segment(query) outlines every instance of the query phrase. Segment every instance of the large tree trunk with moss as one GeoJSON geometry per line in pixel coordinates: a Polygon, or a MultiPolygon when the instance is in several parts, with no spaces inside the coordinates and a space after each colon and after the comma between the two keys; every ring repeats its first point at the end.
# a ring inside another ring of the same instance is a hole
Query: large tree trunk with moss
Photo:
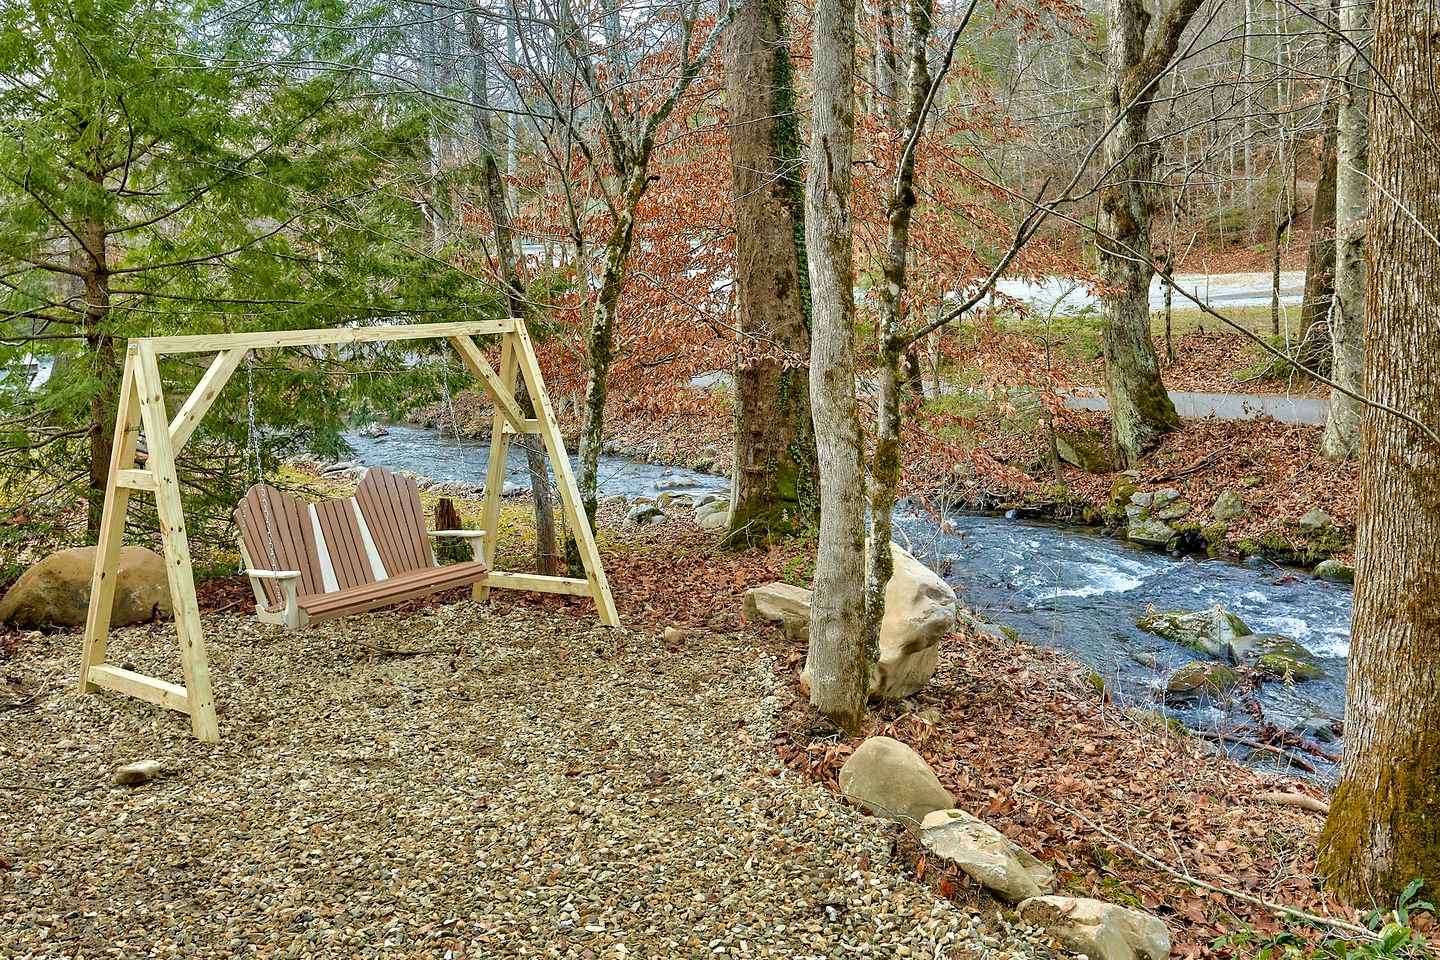
{"type": "Polygon", "coordinates": [[[1330,364],[1330,342],[1328,324],[1334,294],[1336,185],[1336,147],[1338,112],[1332,105],[1327,111],[1319,164],[1319,172],[1311,214],[1311,230],[1308,250],[1304,293],[1300,323],[1302,334],[1297,352],[1300,363],[1308,369],[1327,374],[1330,364]]]}
{"type": "MultiPolygon", "coordinates": [[[[1440,607],[1440,445],[1414,425],[1372,406],[1362,412],[1358,555],[1341,776],[1321,838],[1319,867],[1330,889],[1352,904],[1389,906],[1412,879],[1425,877],[1430,895],[1440,892],[1440,607]]],[[[1371,312],[1364,343],[1367,394],[1433,428],[1440,424],[1440,253],[1430,226],[1440,220],[1440,91],[1433,84],[1435,14],[1407,0],[1378,2],[1371,60],[1385,96],[1375,98],[1371,114],[1370,176],[1376,188],[1370,203],[1367,302],[1371,312]]]]}
{"type": "Polygon", "coordinates": [[[1149,137],[1148,120],[1158,81],[1173,60],[1180,36],[1199,5],[1199,0],[1178,0],[1168,8],[1147,45],[1152,17],[1142,0],[1110,0],[1105,117],[1108,134],[1103,145],[1107,184],[1101,189],[1097,228],[1100,273],[1109,290],[1102,299],[1106,315],[1103,342],[1106,393],[1111,412],[1116,449],[1128,464],[1134,465],[1161,435],[1182,426],[1159,374],[1159,364],[1150,333],[1149,287],[1154,273],[1150,233],[1157,206],[1156,147],[1149,137]]]}
{"type": "Polygon", "coordinates": [[[813,306],[810,384],[818,456],[821,508],[807,665],[813,705],[847,732],[857,733],[864,714],[868,676],[863,635],[865,518],[862,432],[855,392],[852,196],[852,168],[855,130],[854,98],[855,0],[817,0],[814,16],[812,114],[805,216],[813,306]]]}
{"type": "MultiPolygon", "coordinates": [[[[1370,36],[1371,0],[1343,0],[1339,9],[1340,29],[1345,39],[1341,49],[1342,87],[1338,103],[1337,136],[1335,291],[1329,328],[1332,350],[1332,380],[1352,391],[1359,393],[1363,386],[1366,297],[1365,293],[1368,144],[1368,93],[1371,81],[1369,61],[1361,49],[1370,36]]],[[[1358,450],[1361,405],[1350,397],[1334,390],[1321,443],[1322,454],[1335,461],[1353,458],[1358,450]]]]}
{"type": "Polygon", "coordinates": [[[763,543],[813,527],[818,513],[816,458],[809,397],[809,286],[803,236],[803,193],[798,120],[783,0],[744,0],[729,28],[724,56],[736,227],[738,358],[735,373],[734,465],[729,544],[763,543]]]}
{"type": "Polygon", "coordinates": [[[614,357],[614,323],[626,277],[626,268],[633,241],[636,210],[648,184],[646,169],[642,166],[625,174],[616,208],[615,218],[604,248],[598,294],[586,333],[585,350],[586,379],[579,450],[580,468],[579,486],[586,513],[593,524],[598,508],[598,462],[603,440],[604,414],[609,392],[609,376],[614,357]]]}

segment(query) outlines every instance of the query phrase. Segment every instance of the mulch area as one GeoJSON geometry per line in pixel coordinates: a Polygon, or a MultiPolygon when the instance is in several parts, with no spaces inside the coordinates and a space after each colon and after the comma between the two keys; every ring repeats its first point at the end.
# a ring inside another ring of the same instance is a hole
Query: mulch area
{"type": "MultiPolygon", "coordinates": [[[[877,706],[864,733],[893,735],[925,755],[960,806],[993,823],[1022,845],[1055,866],[1066,891],[1150,910],[1166,920],[1182,957],[1253,956],[1253,942],[1215,942],[1249,929],[1263,936],[1286,928],[1273,912],[1229,895],[1205,891],[1143,862],[1136,849],[1208,883],[1280,903],[1349,917],[1320,895],[1313,877],[1315,844],[1322,817],[1312,812],[1262,801],[1259,794],[1283,790],[1321,796],[1314,784],[1254,771],[1145,715],[1128,715],[1095,693],[1079,664],[1058,654],[991,637],[958,633],[947,639],[935,682],[911,700],[877,706]]],[[[775,762],[833,791],[840,766],[859,741],[829,733],[800,695],[796,675],[805,652],[768,628],[743,625],[740,607],[744,589],[779,579],[808,580],[807,551],[800,545],[736,553],[718,551],[716,532],[696,530],[685,511],[676,511],[662,524],[635,529],[614,527],[618,514],[606,516],[601,539],[606,566],[628,632],[652,636],[650,656],[691,659],[702,649],[683,637],[663,641],[658,635],[666,625],[684,628],[687,636],[744,636],[745,659],[768,661],[779,683],[778,718],[766,738],[775,762]]],[[[899,882],[918,881],[963,910],[992,914],[997,905],[957,874],[928,861],[905,833],[871,821],[880,845],[864,853],[863,869],[884,869],[899,882]]],[[[433,645],[427,627],[466,609],[463,591],[379,615],[381,646],[433,645]]],[[[487,616],[506,622],[592,623],[589,603],[562,597],[497,591],[487,616]]],[[[208,617],[232,623],[227,643],[256,629],[245,613],[249,586],[237,578],[204,581],[201,598],[208,617]]],[[[253,653],[266,663],[287,653],[261,645],[253,653]]],[[[95,711],[96,698],[83,698],[84,710],[95,711]]],[[[28,650],[9,664],[26,664],[28,650]]],[[[349,642],[337,634],[325,643],[349,642]]]]}

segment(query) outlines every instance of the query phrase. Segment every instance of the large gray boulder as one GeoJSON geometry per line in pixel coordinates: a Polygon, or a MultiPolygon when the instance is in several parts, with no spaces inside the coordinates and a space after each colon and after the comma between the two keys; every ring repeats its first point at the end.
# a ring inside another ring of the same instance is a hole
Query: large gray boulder
{"type": "Polygon", "coordinates": [[[955,592],[941,577],[902,548],[891,543],[893,573],[886,588],[884,613],[879,636],[880,658],[872,669],[870,692],[876,698],[902,698],[917,692],[934,677],[941,640],[955,629],[957,605],[955,592]]]}
{"type": "Polygon", "coordinates": [[[933,811],[923,819],[921,826],[921,843],[941,859],[955,864],[976,882],[1010,902],[1016,902],[1043,895],[1053,884],[1053,872],[1027,851],[1019,847],[992,826],[962,810],[948,809],[933,811]]]}
{"type": "MultiPolygon", "coordinates": [[[[95,560],[96,547],[84,547],[64,550],[48,556],[26,570],[0,601],[0,621],[24,629],[80,626],[86,622],[95,560]]],[[[164,559],[148,549],[131,545],[120,550],[114,600],[111,609],[111,625],[122,626],[148,621],[158,614],[167,618],[173,614],[164,559]]]]}
{"type": "Polygon", "coordinates": [[[890,737],[876,736],[865,740],[842,766],[839,778],[840,788],[846,798],[874,815],[904,823],[913,830],[918,830],[927,816],[934,811],[954,807],[954,797],[943,788],[934,772],[920,755],[908,746],[890,737]]]}
{"type": "MultiPolygon", "coordinates": [[[[885,611],[879,635],[880,658],[871,670],[870,693],[871,698],[901,698],[917,692],[933,677],[938,661],[940,641],[955,629],[958,605],[954,591],[945,581],[900,546],[892,544],[893,571],[886,590],[885,611]]],[[[744,617],[778,623],[787,637],[808,642],[811,593],[807,589],[779,582],[745,592],[744,617]]],[[[801,681],[810,684],[808,672],[801,672],[801,681]]]]}
{"type": "Polygon", "coordinates": [[[809,637],[811,590],[784,582],[775,583],[745,591],[743,608],[745,620],[758,620],[778,624],[787,638],[807,642],[809,637]]]}
{"type": "Polygon", "coordinates": [[[1083,954],[1091,960],[1168,960],[1172,945],[1168,930],[1162,921],[1150,915],[1094,899],[1053,896],[1039,896],[1021,902],[1016,910],[1026,923],[1039,927],[1073,953],[1083,954]]]}
{"type": "Polygon", "coordinates": [[[1233,640],[1251,635],[1252,631],[1237,615],[1218,604],[1211,608],[1196,612],[1176,611],[1150,612],[1138,622],[1141,628],[1169,640],[1195,649],[1215,658],[1222,658],[1228,656],[1233,640]]]}

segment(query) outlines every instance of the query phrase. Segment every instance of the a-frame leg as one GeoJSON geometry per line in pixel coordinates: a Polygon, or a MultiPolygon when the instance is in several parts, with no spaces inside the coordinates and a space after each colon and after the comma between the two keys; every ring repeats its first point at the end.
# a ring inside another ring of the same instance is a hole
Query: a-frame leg
{"type": "Polygon", "coordinates": [[[574,474],[546,388],[538,360],[523,321],[517,321],[515,332],[505,337],[506,344],[514,341],[513,351],[520,373],[524,376],[536,409],[539,433],[545,445],[554,471],[569,527],[576,540],[589,586],[589,594],[595,601],[602,624],[609,626],[619,626],[619,618],[601,562],[592,526],[584,511],[574,474]]]}
{"type": "Polygon", "coordinates": [[[137,351],[137,384],[148,451],[147,468],[154,478],[155,496],[185,684],[185,706],[190,715],[193,734],[202,741],[219,742],[219,732],[215,712],[178,479],[169,430],[169,421],[156,356],[151,348],[142,344],[137,351]]]}
{"type": "Polygon", "coordinates": [[[130,492],[130,488],[116,485],[117,473],[134,467],[140,420],[135,378],[136,351],[132,346],[126,353],[120,390],[113,444],[87,617],[79,676],[79,692],[88,693],[100,688],[90,680],[92,667],[104,664],[117,576],[119,554],[122,543],[130,492]]]}
{"type": "MultiPolygon", "coordinates": [[[[494,569],[498,543],[500,511],[511,437],[511,432],[506,429],[507,419],[498,402],[493,417],[489,448],[489,456],[479,529],[485,531],[481,542],[483,562],[490,571],[494,569]]],[[[512,334],[506,333],[502,338],[500,367],[498,373],[500,389],[514,399],[518,370],[512,334]]],[[[472,596],[477,601],[485,601],[489,595],[489,586],[483,581],[473,587],[472,596]]]]}

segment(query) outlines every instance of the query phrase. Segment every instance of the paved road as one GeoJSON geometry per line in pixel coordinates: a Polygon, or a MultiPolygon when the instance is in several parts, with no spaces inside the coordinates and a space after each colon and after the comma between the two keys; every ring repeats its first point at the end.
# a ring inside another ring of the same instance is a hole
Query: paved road
{"type": "MultiPolygon", "coordinates": [[[[1268,305],[1271,301],[1271,276],[1267,273],[1206,274],[1176,276],[1177,285],[1193,293],[1196,297],[1214,308],[1268,305]]],[[[1073,313],[1098,301],[1076,280],[1060,277],[1050,277],[1038,282],[1016,279],[1001,280],[996,286],[1001,292],[1025,301],[1035,308],[1060,313],[1073,313]]],[[[1280,274],[1281,304],[1289,306],[1299,305],[1303,299],[1304,271],[1285,271],[1280,274]]],[[[1164,308],[1163,288],[1158,277],[1153,280],[1150,290],[1150,306],[1153,312],[1164,308]]],[[[1188,299],[1177,293],[1172,301],[1178,310],[1194,307],[1188,299]]]]}
{"type": "MultiPolygon", "coordinates": [[[[1228,394],[1172,391],[1170,395],[1178,413],[1184,418],[1197,418],[1209,416],[1230,420],[1242,420],[1268,416],[1282,422],[1318,425],[1324,424],[1328,415],[1329,401],[1325,399],[1268,395],[1228,394]]],[[[1108,404],[1104,396],[1098,393],[1066,396],[1066,407],[1082,410],[1108,410],[1108,404]]]]}

